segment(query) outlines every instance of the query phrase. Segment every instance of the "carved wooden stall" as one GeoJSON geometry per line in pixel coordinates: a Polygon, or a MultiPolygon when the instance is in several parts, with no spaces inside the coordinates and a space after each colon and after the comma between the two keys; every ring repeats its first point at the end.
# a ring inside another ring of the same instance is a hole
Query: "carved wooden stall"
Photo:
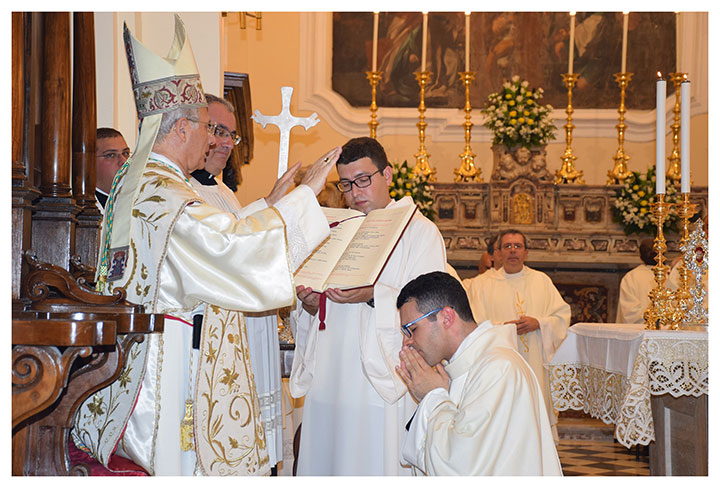
{"type": "Polygon", "coordinates": [[[127,303],[122,289],[109,296],[99,295],[91,288],[97,251],[101,216],[95,205],[95,132],[96,126],[94,24],[92,13],[43,12],[13,12],[12,17],[12,400],[12,474],[17,475],[52,475],[89,474],[87,465],[71,465],[68,455],[68,436],[78,406],[94,392],[118,378],[124,366],[126,353],[131,344],[144,340],[145,334],[162,331],[162,315],[143,313],[142,307],[127,303]],[[71,39],[75,52],[70,51],[71,39]]]}

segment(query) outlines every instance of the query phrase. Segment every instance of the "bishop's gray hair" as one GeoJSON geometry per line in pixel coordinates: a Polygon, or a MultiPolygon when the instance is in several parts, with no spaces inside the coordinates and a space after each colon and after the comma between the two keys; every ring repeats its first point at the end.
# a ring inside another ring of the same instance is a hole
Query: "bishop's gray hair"
{"type": "MultiPolygon", "coordinates": [[[[156,139],[156,142],[161,142],[171,131],[174,125],[183,117],[190,119],[199,120],[198,107],[182,107],[171,111],[163,113],[160,125],[156,139]]],[[[192,120],[190,122],[195,129],[197,127],[197,123],[192,120]]]]}

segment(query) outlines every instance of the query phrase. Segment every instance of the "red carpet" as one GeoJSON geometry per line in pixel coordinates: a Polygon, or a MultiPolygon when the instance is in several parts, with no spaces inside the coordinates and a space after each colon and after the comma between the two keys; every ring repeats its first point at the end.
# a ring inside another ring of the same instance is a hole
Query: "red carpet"
{"type": "Polygon", "coordinates": [[[76,447],[71,439],[68,443],[68,453],[71,465],[84,464],[88,466],[90,476],[148,476],[148,473],[130,460],[116,455],[111,456],[109,464],[109,469],[104,466],[81,450],[76,447]]]}

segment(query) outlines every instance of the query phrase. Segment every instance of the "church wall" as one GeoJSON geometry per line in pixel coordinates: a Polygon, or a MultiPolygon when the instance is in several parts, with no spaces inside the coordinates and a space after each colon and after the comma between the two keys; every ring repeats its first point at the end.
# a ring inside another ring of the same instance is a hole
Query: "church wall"
{"type": "MultiPolygon", "coordinates": [[[[312,50],[302,35],[303,14],[296,12],[263,12],[262,31],[256,31],[252,20],[248,18],[248,29],[239,30],[239,14],[230,13],[224,18],[227,39],[226,71],[249,72],[253,109],[272,116],[280,110],[280,86],[291,86],[295,88],[291,105],[292,113],[299,116],[310,116],[313,110],[299,110],[302,82],[300,49],[312,50]]],[[[276,175],[279,134],[276,128],[269,126],[266,130],[255,124],[255,141],[254,158],[250,165],[243,168],[243,178],[253,184],[243,184],[238,191],[238,197],[244,204],[264,196],[271,187],[276,175]]],[[[330,147],[344,143],[348,138],[358,136],[353,129],[343,133],[333,128],[330,119],[334,114],[319,108],[315,109],[321,122],[306,133],[301,127],[292,130],[289,162],[300,161],[308,165],[330,147]]],[[[587,184],[604,184],[613,164],[612,158],[618,146],[616,136],[579,137],[577,127],[573,140],[573,149],[577,157],[576,168],[583,171],[587,184]]],[[[453,171],[460,164],[458,155],[463,151],[464,143],[462,139],[450,142],[434,141],[431,132],[434,109],[428,109],[426,115],[429,126],[425,144],[430,156],[430,164],[436,168],[438,181],[450,182],[454,179],[453,171]]],[[[691,122],[691,171],[694,185],[703,186],[708,185],[708,117],[706,113],[694,113],[691,122]]],[[[378,140],[384,145],[391,160],[414,162],[413,154],[419,149],[418,133],[410,134],[383,132],[383,112],[387,113],[380,107],[378,140]]],[[[631,170],[643,170],[655,161],[655,141],[634,142],[632,119],[635,114],[629,107],[626,137],[624,148],[631,158],[629,164],[631,170]]],[[[481,168],[484,179],[488,181],[492,168],[492,156],[489,142],[478,141],[477,132],[482,123],[479,110],[473,110],[474,137],[471,143],[476,165],[481,168]]],[[[565,148],[563,120],[556,120],[556,139],[548,145],[548,170],[554,171],[560,168],[560,160],[565,148]]],[[[325,30],[314,34],[327,39],[332,39],[328,24],[318,24],[325,30]]],[[[673,146],[669,133],[666,138],[667,154],[673,146]]],[[[370,135],[365,124],[362,135],[370,135]]],[[[326,52],[320,55],[331,56],[326,52]]]]}

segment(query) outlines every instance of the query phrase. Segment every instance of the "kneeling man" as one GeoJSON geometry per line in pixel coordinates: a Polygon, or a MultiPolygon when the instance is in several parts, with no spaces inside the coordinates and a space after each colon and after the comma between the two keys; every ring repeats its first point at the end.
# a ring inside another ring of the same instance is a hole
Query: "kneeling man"
{"type": "Polygon", "coordinates": [[[493,326],[488,320],[476,326],[464,287],[455,278],[443,272],[433,272],[419,276],[405,285],[397,299],[404,338],[397,371],[419,405],[410,423],[402,454],[404,460],[426,475],[563,475],[539,384],[531,368],[517,351],[515,324],[493,326]]]}

